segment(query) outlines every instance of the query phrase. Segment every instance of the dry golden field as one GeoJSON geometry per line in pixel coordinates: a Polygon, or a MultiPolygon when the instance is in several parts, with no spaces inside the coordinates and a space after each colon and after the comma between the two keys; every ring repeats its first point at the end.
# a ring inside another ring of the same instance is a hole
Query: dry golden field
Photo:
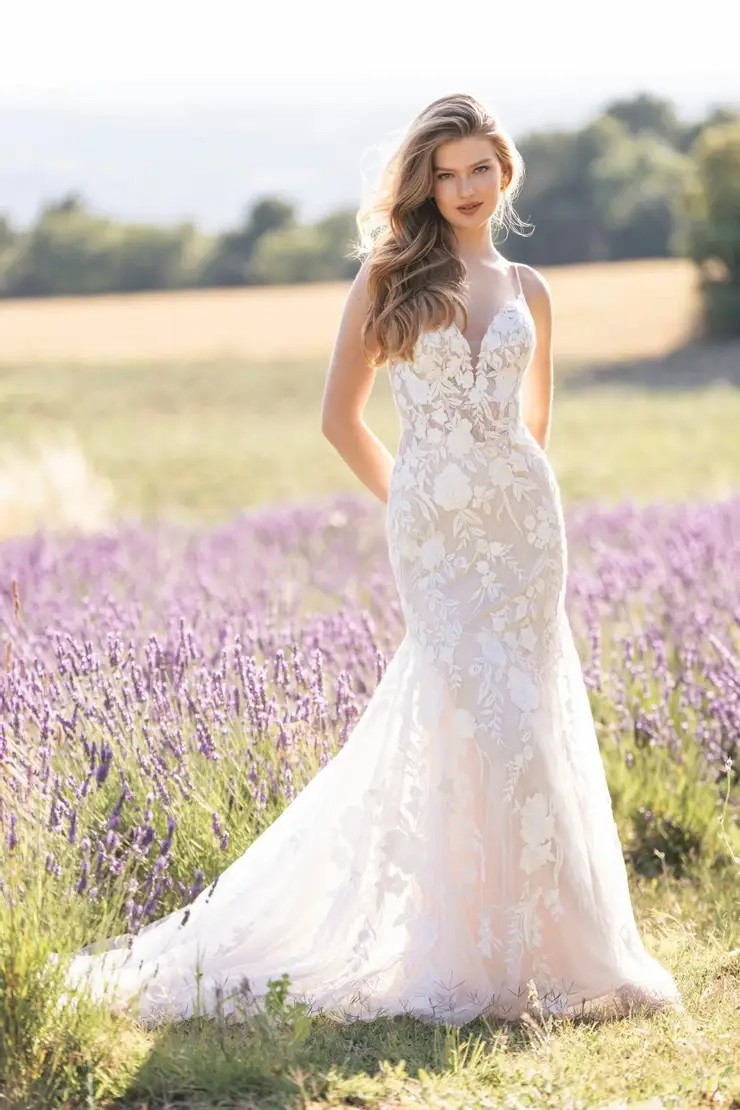
{"type": "MultiPolygon", "coordinates": [[[[121,364],[222,359],[287,361],[325,358],[330,351],[348,287],[345,281],[304,285],[19,300],[0,302],[0,365],[56,363],[121,364]]],[[[696,272],[692,264],[680,258],[541,268],[552,289],[555,320],[555,353],[567,361],[593,360],[618,362],[624,359],[658,357],[683,344],[691,336],[697,321],[696,272]]]]}
{"type": "MultiPolygon", "coordinates": [[[[122,513],[213,522],[256,503],[310,498],[339,490],[360,491],[359,481],[320,433],[320,408],[330,354],[349,282],[297,286],[0,302],[0,536],[40,527],[77,525],[95,529],[122,513]]],[[[549,454],[566,501],[708,497],[723,497],[740,487],[740,343],[715,344],[697,339],[700,304],[693,265],[679,258],[544,269],[553,293],[555,388],[549,454]]],[[[393,453],[400,430],[387,373],[379,372],[366,411],[367,422],[393,453]]]]}

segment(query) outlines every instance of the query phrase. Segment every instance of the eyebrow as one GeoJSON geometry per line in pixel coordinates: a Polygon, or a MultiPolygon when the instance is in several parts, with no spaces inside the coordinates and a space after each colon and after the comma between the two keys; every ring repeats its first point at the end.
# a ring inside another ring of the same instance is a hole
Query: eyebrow
{"type": "MultiPolygon", "coordinates": [[[[477,161],[471,164],[468,168],[473,168],[480,164],[492,162],[492,158],[488,157],[477,161]]],[[[437,167],[433,167],[435,172],[441,171],[450,172],[455,172],[447,167],[435,166],[437,167]]]]}

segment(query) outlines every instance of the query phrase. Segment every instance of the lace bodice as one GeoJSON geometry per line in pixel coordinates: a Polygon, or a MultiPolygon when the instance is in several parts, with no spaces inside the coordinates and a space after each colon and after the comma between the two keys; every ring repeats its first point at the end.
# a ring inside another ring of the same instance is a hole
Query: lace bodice
{"type": "Polygon", "coordinates": [[[457,325],[421,332],[416,342],[412,361],[390,361],[389,370],[397,408],[402,424],[401,448],[414,444],[416,448],[438,452],[443,446],[454,456],[465,443],[485,444],[491,441],[499,451],[512,434],[526,432],[521,420],[520,404],[522,381],[536,344],[535,324],[522,290],[494,313],[483,339],[477,360],[473,359],[468,342],[457,325]]]}

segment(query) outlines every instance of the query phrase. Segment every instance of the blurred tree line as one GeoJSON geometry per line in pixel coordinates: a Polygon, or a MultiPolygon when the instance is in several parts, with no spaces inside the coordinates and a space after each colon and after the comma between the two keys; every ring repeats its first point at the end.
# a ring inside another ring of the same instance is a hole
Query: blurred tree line
{"type": "MultiPolygon", "coordinates": [[[[611,103],[600,116],[579,130],[530,133],[517,142],[526,163],[525,182],[516,206],[521,217],[536,226],[532,237],[516,237],[515,258],[535,266],[680,254],[691,257],[700,268],[708,323],[713,333],[740,334],[740,113],[720,107],[699,123],[682,123],[669,101],[645,94],[611,103]]],[[[0,213],[0,297],[18,297],[206,287],[240,286],[350,279],[357,272],[358,261],[348,256],[349,243],[356,236],[355,209],[347,207],[309,225],[298,222],[293,204],[276,197],[260,198],[247,210],[241,226],[217,236],[205,235],[189,221],[166,227],[118,222],[92,214],[79,194],[74,193],[46,206],[32,228],[17,233],[0,213]]]]}

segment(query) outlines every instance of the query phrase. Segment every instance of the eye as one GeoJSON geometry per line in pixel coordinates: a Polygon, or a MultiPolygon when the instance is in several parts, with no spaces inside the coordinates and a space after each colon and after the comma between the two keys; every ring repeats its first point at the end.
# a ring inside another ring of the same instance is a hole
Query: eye
{"type": "MultiPolygon", "coordinates": [[[[437,175],[437,180],[441,180],[452,175],[448,172],[442,172],[437,175]]],[[[490,168],[488,165],[482,165],[478,166],[474,172],[481,170],[486,173],[490,168]]]]}

